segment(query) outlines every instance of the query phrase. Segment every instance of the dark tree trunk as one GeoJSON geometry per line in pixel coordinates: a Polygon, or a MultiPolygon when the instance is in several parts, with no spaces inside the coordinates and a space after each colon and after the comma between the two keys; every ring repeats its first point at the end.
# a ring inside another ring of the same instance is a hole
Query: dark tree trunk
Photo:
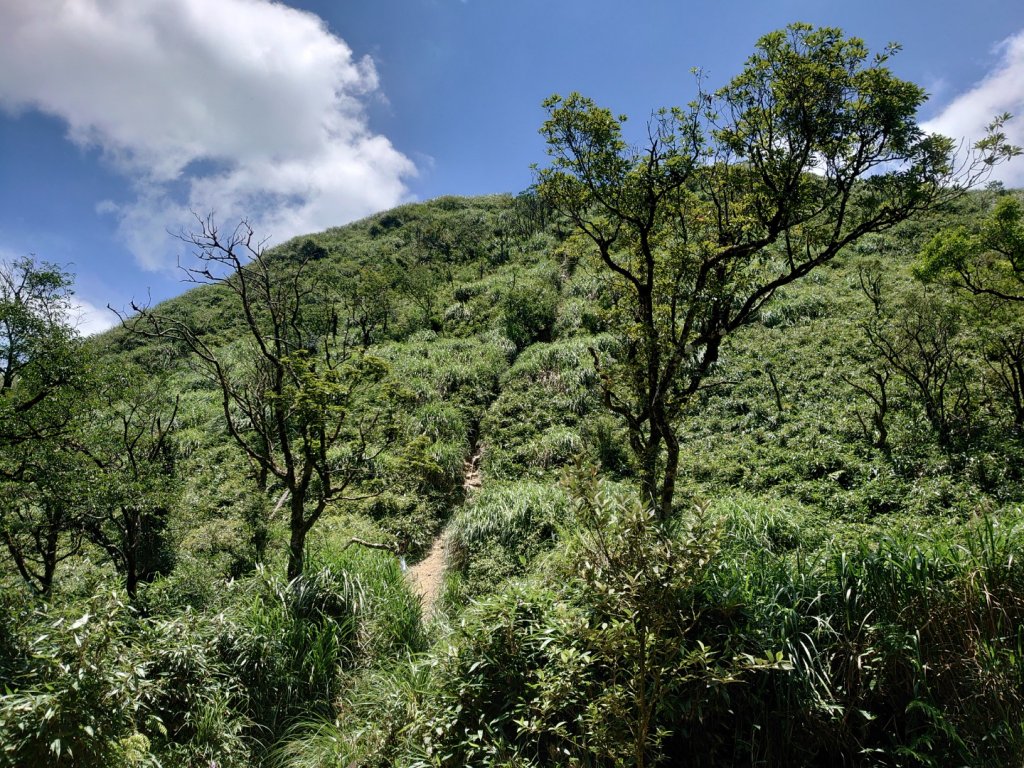
{"type": "Polygon", "coordinates": [[[650,509],[655,510],[659,509],[659,501],[661,497],[657,463],[661,448],[661,435],[652,427],[650,434],[645,442],[641,459],[641,491],[643,503],[650,509]]]}
{"type": "Polygon", "coordinates": [[[679,464],[679,442],[674,433],[667,429],[664,436],[666,451],[666,461],[658,514],[661,521],[667,521],[671,515],[679,464]]]}
{"type": "Polygon", "coordinates": [[[290,581],[302,575],[304,568],[304,558],[305,540],[307,531],[304,513],[304,500],[300,494],[293,492],[290,499],[290,534],[287,573],[287,577],[290,581]]]}
{"type": "Polygon", "coordinates": [[[139,578],[138,557],[139,544],[141,539],[141,513],[135,510],[125,510],[125,519],[124,562],[126,591],[130,601],[134,602],[136,597],[139,578]]]}
{"type": "Polygon", "coordinates": [[[49,598],[58,561],[58,546],[59,532],[56,527],[51,526],[47,533],[45,551],[43,559],[43,572],[39,580],[41,593],[44,597],[49,598]]]}

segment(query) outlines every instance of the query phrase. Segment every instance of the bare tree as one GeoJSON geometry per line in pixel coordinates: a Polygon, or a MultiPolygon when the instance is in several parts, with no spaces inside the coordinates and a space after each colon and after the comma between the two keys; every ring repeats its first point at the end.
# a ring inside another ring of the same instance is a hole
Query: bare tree
{"type": "Polygon", "coordinates": [[[240,348],[217,347],[204,330],[155,308],[131,304],[136,316],[124,321],[135,332],[181,340],[220,393],[221,409],[228,433],[250,461],[262,486],[271,478],[283,486],[289,510],[288,578],[298,577],[303,573],[306,536],[332,503],[373,495],[364,482],[370,478],[372,462],[389,443],[388,388],[381,385],[387,369],[361,347],[338,302],[342,301],[327,281],[318,276],[314,258],[300,250],[296,257],[275,259],[244,219],[225,235],[211,216],[197,218],[198,228],[181,237],[194,248],[195,265],[182,267],[191,283],[226,287],[234,297],[244,323],[245,341],[240,348]]]}

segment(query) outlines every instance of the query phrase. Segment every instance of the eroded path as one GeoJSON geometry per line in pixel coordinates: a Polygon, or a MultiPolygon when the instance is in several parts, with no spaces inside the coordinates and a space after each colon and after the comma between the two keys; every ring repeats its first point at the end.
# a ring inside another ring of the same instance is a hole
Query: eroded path
{"type": "Polygon", "coordinates": [[[415,592],[421,599],[423,616],[427,617],[432,611],[440,592],[445,562],[445,538],[442,534],[435,538],[428,555],[421,561],[408,569],[407,575],[415,592]]]}
{"type": "MultiPolygon", "coordinates": [[[[430,550],[425,558],[408,569],[407,575],[414,590],[421,600],[424,619],[430,615],[438,598],[443,582],[445,559],[446,533],[442,532],[434,540],[430,550]]],[[[464,480],[463,487],[467,497],[481,488],[480,460],[482,453],[482,446],[477,444],[469,459],[464,462],[464,480]]]]}

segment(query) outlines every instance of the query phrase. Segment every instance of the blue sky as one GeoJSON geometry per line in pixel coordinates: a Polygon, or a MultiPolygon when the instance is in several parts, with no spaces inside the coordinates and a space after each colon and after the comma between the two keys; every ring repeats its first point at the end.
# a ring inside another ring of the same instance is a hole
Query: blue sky
{"type": "MultiPolygon", "coordinates": [[[[1021,115],[1010,136],[1024,145],[1024,4],[1018,0],[936,1],[723,0],[703,3],[661,0],[298,0],[285,5],[262,0],[0,0],[0,259],[30,254],[66,265],[75,273],[83,332],[95,331],[114,317],[100,308],[139,299],[163,299],[185,289],[174,265],[185,249],[166,233],[188,225],[189,210],[215,211],[223,221],[245,214],[272,241],[337,225],[396,204],[443,195],[521,191],[531,182],[530,164],[544,161],[541,100],[551,94],[578,90],[641,124],[654,107],[686,103],[693,95],[691,68],[702,67],[713,87],[736,75],[760,35],[794,21],[839,26],[877,49],[894,40],[904,47],[890,65],[899,75],[923,85],[933,97],[920,116],[928,128],[958,137],[976,137],[991,115],[1007,110],[1021,115]]],[[[1024,187],[1024,161],[998,170],[1006,184],[1024,187]]]]}

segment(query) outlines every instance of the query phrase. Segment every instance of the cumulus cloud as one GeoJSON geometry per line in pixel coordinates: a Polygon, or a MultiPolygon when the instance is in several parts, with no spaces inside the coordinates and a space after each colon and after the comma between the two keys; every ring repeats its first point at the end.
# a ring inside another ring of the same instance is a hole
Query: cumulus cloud
{"type": "Polygon", "coordinates": [[[106,308],[100,308],[85,300],[74,297],[68,307],[66,314],[67,322],[83,336],[90,336],[105,331],[118,323],[118,319],[112,311],[106,308]]]}
{"type": "MultiPolygon", "coordinates": [[[[982,80],[947,104],[937,116],[922,125],[926,130],[943,134],[958,140],[965,139],[972,142],[984,136],[985,128],[994,117],[1007,111],[1015,117],[1006,126],[1006,134],[1012,143],[1024,146],[1024,30],[1000,43],[996,50],[999,56],[998,64],[982,80]]],[[[992,179],[999,179],[1010,186],[1024,186],[1024,162],[1018,159],[994,168],[992,179]]]]}
{"type": "Polygon", "coordinates": [[[95,148],[130,180],[134,196],[128,203],[103,203],[97,209],[118,216],[120,234],[143,266],[160,270],[176,247],[165,233],[189,225],[191,208],[202,213],[214,210],[221,219],[245,216],[274,240],[335,225],[403,201],[409,196],[404,181],[416,172],[412,162],[386,139],[370,131],[364,109],[368,99],[380,97],[377,74],[370,57],[360,58],[315,15],[265,0],[0,0],[0,104],[10,110],[35,109],[67,121],[69,139],[84,147],[95,148]]]}

